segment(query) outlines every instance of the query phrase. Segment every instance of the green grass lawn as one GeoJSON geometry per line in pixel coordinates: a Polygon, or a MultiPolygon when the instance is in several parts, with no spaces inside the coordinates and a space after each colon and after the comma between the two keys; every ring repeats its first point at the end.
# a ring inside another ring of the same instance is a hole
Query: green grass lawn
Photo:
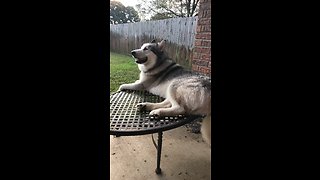
{"type": "Polygon", "coordinates": [[[134,61],[134,59],[130,56],[123,55],[111,52],[110,53],[110,93],[113,92],[117,91],[120,85],[126,83],[132,83],[139,79],[139,74],[140,72],[137,65],[134,61]]]}

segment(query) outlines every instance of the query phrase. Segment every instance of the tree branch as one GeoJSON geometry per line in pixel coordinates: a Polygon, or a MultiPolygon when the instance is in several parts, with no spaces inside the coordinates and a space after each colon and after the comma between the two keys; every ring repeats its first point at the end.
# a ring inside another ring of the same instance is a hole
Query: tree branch
{"type": "Polygon", "coordinates": [[[186,0],[187,16],[188,17],[189,17],[193,14],[190,13],[191,7],[191,0],[186,0]]]}
{"type": "Polygon", "coordinates": [[[199,0],[193,0],[192,7],[191,16],[193,16],[199,2],[199,0]]]}
{"type": "Polygon", "coordinates": [[[182,0],[180,0],[180,14],[183,15],[183,4],[182,0]]]}
{"type": "Polygon", "coordinates": [[[159,6],[168,12],[178,17],[183,17],[183,14],[180,14],[180,15],[176,13],[167,7],[161,6],[159,6]]]}

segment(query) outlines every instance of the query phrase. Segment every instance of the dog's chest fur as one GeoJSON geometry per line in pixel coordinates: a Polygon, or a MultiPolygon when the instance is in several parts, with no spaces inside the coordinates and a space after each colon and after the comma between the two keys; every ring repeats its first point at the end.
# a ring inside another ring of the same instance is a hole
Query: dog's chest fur
{"type": "Polygon", "coordinates": [[[168,89],[169,83],[170,82],[165,82],[167,83],[164,83],[160,85],[160,84],[157,86],[152,87],[149,89],[147,90],[152,93],[160,96],[164,98],[166,98],[166,94],[168,89]]]}
{"type": "Polygon", "coordinates": [[[153,94],[155,94],[165,98],[168,87],[170,83],[171,82],[167,81],[161,83],[157,83],[157,77],[150,76],[146,75],[142,72],[141,71],[139,80],[143,85],[143,86],[145,89],[153,94]]]}

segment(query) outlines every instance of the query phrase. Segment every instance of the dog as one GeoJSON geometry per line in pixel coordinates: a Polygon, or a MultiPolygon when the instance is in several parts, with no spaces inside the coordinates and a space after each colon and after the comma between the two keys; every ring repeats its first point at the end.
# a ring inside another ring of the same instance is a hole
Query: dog
{"type": "Polygon", "coordinates": [[[152,42],[143,44],[140,49],[131,50],[131,54],[137,64],[140,71],[139,80],[130,84],[123,84],[119,87],[118,91],[129,90],[145,90],[151,93],[165,98],[164,102],[154,103],[145,102],[137,104],[136,107],[140,110],[151,110],[150,115],[157,116],[192,115],[206,115],[202,122],[201,129],[202,136],[206,143],[208,143],[211,147],[211,80],[210,78],[199,73],[193,72],[182,67],[167,56],[164,50],[166,42],[166,40],[157,43],[154,39],[152,42]]]}

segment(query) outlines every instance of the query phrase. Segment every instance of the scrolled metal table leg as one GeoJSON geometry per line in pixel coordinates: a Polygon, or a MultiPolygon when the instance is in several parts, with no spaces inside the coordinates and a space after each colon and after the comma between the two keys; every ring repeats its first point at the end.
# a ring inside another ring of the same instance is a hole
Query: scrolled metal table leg
{"type": "Polygon", "coordinates": [[[161,158],[162,142],[162,138],[163,132],[161,131],[159,132],[158,133],[158,139],[157,154],[157,166],[156,171],[155,169],[156,174],[161,174],[160,162],[161,158]]]}

